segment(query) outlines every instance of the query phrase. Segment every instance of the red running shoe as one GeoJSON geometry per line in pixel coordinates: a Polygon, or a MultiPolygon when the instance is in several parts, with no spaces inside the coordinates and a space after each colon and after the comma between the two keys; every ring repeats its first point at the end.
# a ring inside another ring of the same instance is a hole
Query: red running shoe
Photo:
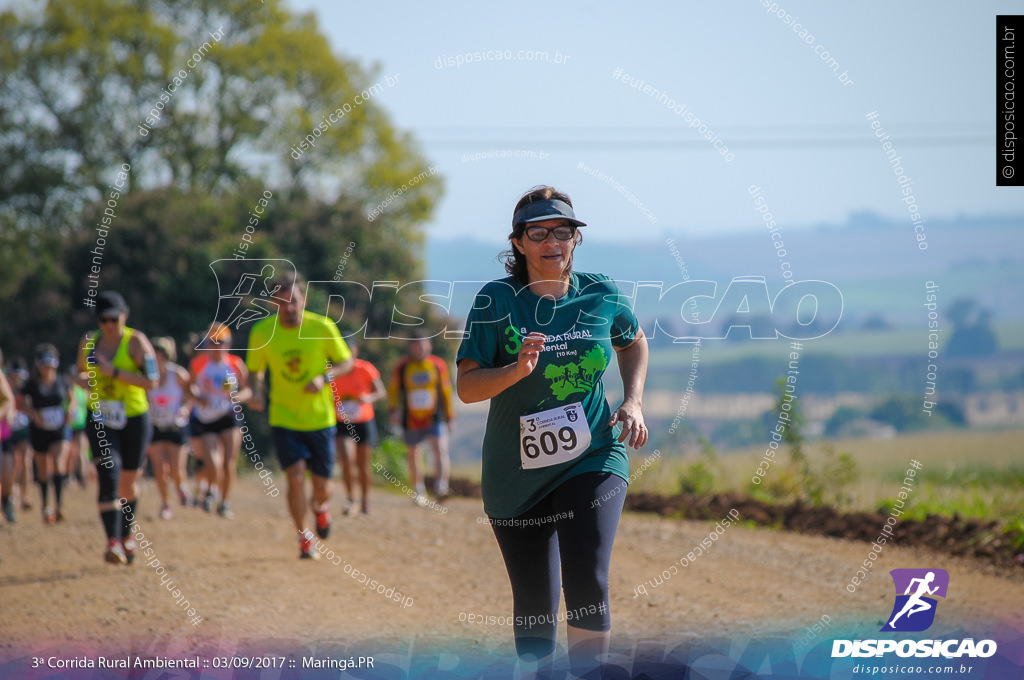
{"type": "Polygon", "coordinates": [[[300,544],[300,559],[319,559],[319,554],[316,550],[314,542],[311,536],[307,538],[305,534],[300,534],[299,538],[300,544]]]}
{"type": "Polygon", "coordinates": [[[321,539],[325,539],[329,536],[331,525],[331,519],[329,511],[329,506],[325,502],[320,511],[314,510],[316,518],[316,526],[317,534],[321,539]]]}

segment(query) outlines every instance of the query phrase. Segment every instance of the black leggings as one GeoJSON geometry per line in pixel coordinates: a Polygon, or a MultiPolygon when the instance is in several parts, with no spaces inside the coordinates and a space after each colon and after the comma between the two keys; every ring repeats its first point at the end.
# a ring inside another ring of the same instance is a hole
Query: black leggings
{"type": "Polygon", "coordinates": [[[570,478],[525,513],[513,519],[491,519],[492,527],[503,556],[513,592],[514,629],[518,656],[544,657],[554,651],[558,609],[563,582],[567,610],[566,622],[574,627],[594,631],[610,630],[608,575],[613,542],[624,501],[627,484],[621,477],[607,472],[593,472],[570,478]]]}
{"type": "Polygon", "coordinates": [[[85,427],[97,472],[99,489],[98,503],[112,503],[118,499],[118,487],[122,469],[132,471],[138,470],[143,464],[143,455],[148,444],[150,428],[149,423],[148,412],[137,416],[129,417],[124,428],[118,431],[95,421],[90,413],[85,427]]]}

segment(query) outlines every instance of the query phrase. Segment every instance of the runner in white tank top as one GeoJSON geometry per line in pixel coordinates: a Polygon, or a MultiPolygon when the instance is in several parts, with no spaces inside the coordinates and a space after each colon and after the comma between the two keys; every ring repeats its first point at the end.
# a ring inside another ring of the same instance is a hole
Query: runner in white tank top
{"type": "Polygon", "coordinates": [[[192,397],[189,387],[189,374],[184,368],[174,363],[176,352],[174,340],[168,336],[153,339],[160,379],[159,386],[147,392],[150,409],[150,419],[152,427],[150,442],[147,452],[152,462],[155,478],[162,502],[160,517],[169,520],[172,515],[167,479],[171,476],[182,505],[186,505],[190,498],[185,472],[187,455],[185,446],[189,407],[192,397]]]}

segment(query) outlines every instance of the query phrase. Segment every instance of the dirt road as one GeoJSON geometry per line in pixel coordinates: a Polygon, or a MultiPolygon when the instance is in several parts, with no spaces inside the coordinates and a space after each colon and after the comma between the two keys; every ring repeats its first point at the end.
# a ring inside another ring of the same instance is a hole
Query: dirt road
{"type": "MultiPolygon", "coordinates": [[[[141,529],[179,595],[168,592],[154,566],[113,567],[102,562],[102,531],[96,515],[93,489],[68,491],[67,522],[46,528],[35,512],[23,513],[17,525],[0,524],[0,655],[5,658],[50,645],[116,652],[156,639],[173,640],[177,649],[204,649],[240,641],[277,641],[313,645],[333,641],[377,643],[415,640],[422,644],[455,640],[511,652],[511,627],[468,622],[469,614],[498,617],[510,615],[511,596],[500,555],[478,500],[450,499],[447,513],[415,507],[408,498],[376,490],[371,516],[338,517],[327,545],[335,560],[301,561],[282,497],[266,498],[249,477],[239,484],[232,522],[193,508],[178,508],[172,521],[159,521],[155,491],[151,485],[142,494],[141,529]],[[346,569],[345,563],[401,594],[407,606],[364,588],[346,569]],[[193,626],[177,600],[186,598],[202,621],[193,626]]],[[[966,628],[979,635],[1002,621],[1023,629],[1024,579],[973,563],[918,550],[886,546],[867,582],[852,595],[844,588],[870,549],[863,544],[732,525],[706,552],[644,595],[634,589],[674,565],[706,537],[714,524],[671,520],[627,513],[621,523],[613,557],[611,598],[615,648],[627,649],[638,640],[676,636],[758,636],[773,633],[796,636],[826,615],[835,631],[877,631],[893,604],[893,588],[887,573],[891,568],[940,566],[950,571],[950,588],[933,633],[966,628]]]]}

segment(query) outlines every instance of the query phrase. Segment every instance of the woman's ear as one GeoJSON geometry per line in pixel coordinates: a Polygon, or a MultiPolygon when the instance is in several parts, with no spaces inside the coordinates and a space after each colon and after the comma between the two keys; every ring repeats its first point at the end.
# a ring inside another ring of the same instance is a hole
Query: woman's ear
{"type": "Polygon", "coordinates": [[[514,248],[521,254],[525,256],[525,252],[521,244],[521,239],[512,238],[514,239],[510,239],[511,243],[512,243],[514,248]]]}

